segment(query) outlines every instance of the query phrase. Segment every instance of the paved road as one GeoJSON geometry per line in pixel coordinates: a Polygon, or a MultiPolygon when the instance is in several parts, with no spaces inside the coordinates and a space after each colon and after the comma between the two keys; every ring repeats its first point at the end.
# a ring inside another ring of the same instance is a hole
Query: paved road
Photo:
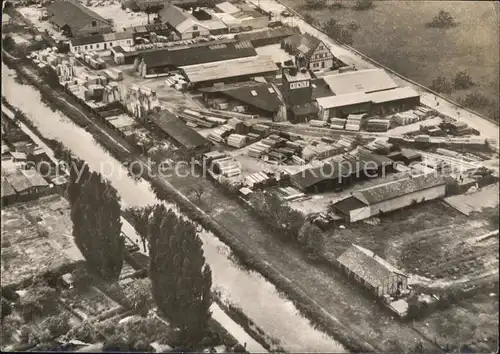
{"type": "MultiPolygon", "coordinates": [[[[480,131],[482,136],[494,139],[499,140],[499,126],[469,111],[460,108],[446,100],[440,98],[422,89],[422,88],[391,74],[396,80],[396,82],[412,87],[420,92],[422,103],[436,110],[441,113],[465,122],[472,127],[480,131]]],[[[372,69],[377,67],[358,54],[340,45],[330,38],[307,23],[297,16],[285,18],[280,16],[281,21],[290,25],[298,26],[302,32],[307,32],[319,38],[329,47],[333,54],[345,63],[349,65],[355,65],[357,69],[372,69]]],[[[248,0],[266,11],[279,15],[285,9],[293,13],[292,9],[287,8],[275,0],[248,0]]]]}

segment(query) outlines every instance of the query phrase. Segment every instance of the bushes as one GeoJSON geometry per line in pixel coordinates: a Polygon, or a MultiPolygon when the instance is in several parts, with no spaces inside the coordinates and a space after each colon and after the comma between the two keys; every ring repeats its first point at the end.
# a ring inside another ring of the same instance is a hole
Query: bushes
{"type": "Polygon", "coordinates": [[[357,0],[355,5],[354,8],[356,10],[361,11],[369,9],[373,7],[373,0],[357,0]]]}
{"type": "Polygon", "coordinates": [[[308,222],[302,226],[299,232],[297,240],[300,245],[307,251],[308,257],[314,260],[320,259],[324,252],[325,242],[323,232],[315,225],[308,222]]]}
{"type": "Polygon", "coordinates": [[[327,4],[327,0],[306,0],[305,8],[314,10],[318,10],[323,9],[325,8],[327,4]]]}
{"type": "Polygon", "coordinates": [[[62,335],[67,333],[71,328],[69,324],[69,316],[64,313],[57,316],[52,316],[48,318],[44,321],[42,325],[47,329],[52,337],[58,337],[62,335]]]}
{"type": "Polygon", "coordinates": [[[332,38],[337,41],[344,44],[351,45],[354,43],[353,36],[353,32],[343,25],[339,23],[333,18],[328,21],[322,25],[322,28],[325,33],[332,38]]]}
{"type": "Polygon", "coordinates": [[[433,80],[431,85],[430,88],[435,91],[441,93],[451,93],[453,89],[452,85],[446,78],[442,76],[439,76],[433,80]]]}
{"type": "Polygon", "coordinates": [[[56,305],[56,291],[46,285],[42,284],[43,285],[34,285],[30,287],[25,295],[21,299],[21,312],[23,317],[26,321],[30,321],[35,317],[43,314],[47,311],[52,310],[56,305]]]}
{"type": "Polygon", "coordinates": [[[475,93],[470,93],[466,95],[464,99],[461,100],[461,104],[464,106],[471,108],[481,108],[490,104],[490,101],[482,94],[478,92],[473,92],[475,93]]]}
{"type": "Polygon", "coordinates": [[[455,76],[452,81],[453,81],[453,85],[456,90],[466,89],[471,87],[475,85],[470,76],[466,71],[459,71],[455,76]]]}
{"type": "Polygon", "coordinates": [[[437,16],[434,17],[432,21],[427,24],[428,27],[439,28],[448,28],[455,27],[457,24],[454,18],[449,12],[442,10],[440,10],[437,16]]]}

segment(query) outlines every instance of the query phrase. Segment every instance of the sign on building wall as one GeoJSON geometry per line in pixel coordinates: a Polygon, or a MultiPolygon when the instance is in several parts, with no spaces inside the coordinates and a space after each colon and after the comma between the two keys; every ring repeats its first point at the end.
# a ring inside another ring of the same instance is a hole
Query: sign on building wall
{"type": "Polygon", "coordinates": [[[296,82],[290,83],[290,89],[292,90],[301,88],[305,88],[309,87],[309,81],[302,81],[300,82],[296,82]]]}

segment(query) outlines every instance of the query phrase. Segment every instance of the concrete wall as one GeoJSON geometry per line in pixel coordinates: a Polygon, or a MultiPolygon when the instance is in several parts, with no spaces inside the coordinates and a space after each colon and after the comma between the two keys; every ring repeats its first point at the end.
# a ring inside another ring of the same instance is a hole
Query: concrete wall
{"type": "Polygon", "coordinates": [[[368,206],[351,211],[349,216],[350,222],[354,222],[378,215],[381,212],[388,212],[400,209],[412,205],[415,201],[419,203],[443,197],[445,196],[446,185],[442,185],[440,186],[434,187],[385,201],[369,206],[368,206]]]}

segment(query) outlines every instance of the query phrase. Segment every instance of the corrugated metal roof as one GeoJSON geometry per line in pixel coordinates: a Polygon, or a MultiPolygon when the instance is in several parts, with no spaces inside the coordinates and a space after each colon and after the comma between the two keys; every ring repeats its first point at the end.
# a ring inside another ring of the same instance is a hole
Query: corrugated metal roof
{"type": "Polygon", "coordinates": [[[239,8],[227,1],[216,5],[216,7],[225,13],[231,14],[234,13],[239,12],[240,10],[239,8]]]}
{"type": "Polygon", "coordinates": [[[14,172],[5,176],[5,177],[8,182],[14,189],[17,193],[20,193],[32,187],[32,186],[29,180],[18,170],[14,172]]]}
{"type": "Polygon", "coordinates": [[[4,178],[6,177],[2,177],[1,182],[1,196],[2,198],[10,196],[16,195],[16,192],[9,182],[4,178]]]}
{"type": "Polygon", "coordinates": [[[399,100],[403,99],[419,97],[419,93],[414,90],[413,88],[409,87],[400,87],[402,88],[397,88],[389,90],[370,93],[369,92],[368,96],[371,101],[375,103],[381,103],[399,100]]]}
{"type": "Polygon", "coordinates": [[[344,73],[325,76],[323,78],[333,92],[337,95],[347,94],[357,92],[362,93],[366,93],[397,88],[398,86],[386,72],[382,69],[369,69],[367,70],[362,70],[344,73]]]}
{"type": "Polygon", "coordinates": [[[168,111],[162,111],[162,113],[150,115],[149,119],[161,129],[161,130],[178,143],[187,149],[195,149],[211,143],[197,132],[189,127],[168,111]]]}
{"type": "Polygon", "coordinates": [[[445,184],[444,179],[440,176],[436,176],[434,172],[429,174],[423,174],[415,176],[410,176],[364,189],[352,192],[352,196],[356,198],[367,205],[371,205],[405,195],[445,184]]]}
{"type": "Polygon", "coordinates": [[[181,67],[189,81],[193,83],[197,83],[207,81],[216,80],[241,76],[256,75],[267,73],[276,72],[278,69],[276,65],[270,56],[256,56],[247,58],[213,62],[215,63],[206,64],[185,66],[181,67]]]}
{"type": "Polygon", "coordinates": [[[341,107],[358,104],[371,102],[369,98],[365,93],[359,92],[355,92],[357,93],[342,94],[338,96],[321,97],[316,99],[317,103],[321,108],[326,109],[341,107]]]}
{"type": "Polygon", "coordinates": [[[406,276],[406,275],[372,252],[358,245],[353,244],[336,260],[342,265],[357,275],[367,283],[374,287],[378,287],[388,283],[389,278],[396,274],[406,276]]]}
{"type": "Polygon", "coordinates": [[[31,169],[27,170],[21,170],[21,172],[28,180],[32,186],[37,187],[41,187],[48,186],[48,183],[42,176],[38,171],[31,169]]]}
{"type": "Polygon", "coordinates": [[[232,41],[225,41],[207,42],[199,45],[180,48],[169,49],[146,52],[140,54],[146,64],[149,68],[169,65],[178,67],[183,66],[194,65],[248,57],[252,57],[258,55],[250,42],[246,41],[232,41]]]}

